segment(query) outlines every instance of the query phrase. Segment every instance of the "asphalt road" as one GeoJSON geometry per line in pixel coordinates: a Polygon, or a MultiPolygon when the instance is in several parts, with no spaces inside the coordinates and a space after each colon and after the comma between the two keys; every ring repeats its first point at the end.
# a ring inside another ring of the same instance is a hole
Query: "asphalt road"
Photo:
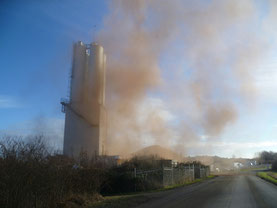
{"type": "Polygon", "coordinates": [[[277,208],[277,186],[263,180],[253,175],[235,175],[233,176],[221,176],[201,183],[164,192],[154,194],[152,199],[146,203],[140,205],[136,208],[199,208],[203,207],[222,208],[228,207],[235,208],[275,207],[277,208]]]}

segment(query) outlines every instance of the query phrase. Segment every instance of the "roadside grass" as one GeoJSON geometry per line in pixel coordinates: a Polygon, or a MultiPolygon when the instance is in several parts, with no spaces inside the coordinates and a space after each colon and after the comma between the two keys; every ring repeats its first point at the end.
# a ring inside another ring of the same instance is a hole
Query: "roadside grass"
{"type": "Polygon", "coordinates": [[[277,173],[275,172],[258,172],[257,175],[259,177],[276,185],[277,185],[277,173]]]}
{"type": "Polygon", "coordinates": [[[268,175],[277,180],[277,172],[269,172],[268,175]]]}
{"type": "Polygon", "coordinates": [[[213,175],[211,175],[206,178],[200,179],[196,179],[192,181],[183,183],[182,184],[178,184],[170,186],[167,186],[163,188],[157,190],[151,191],[154,192],[161,191],[165,191],[173,189],[180,187],[186,186],[189,185],[196,183],[198,183],[204,181],[208,179],[211,179],[217,176],[213,175]]]}
{"type": "Polygon", "coordinates": [[[90,208],[126,208],[133,207],[139,204],[146,202],[151,199],[153,198],[153,197],[145,195],[146,194],[134,194],[132,195],[113,196],[104,197],[104,200],[100,202],[94,203],[88,206],[90,208]]]}
{"type": "Polygon", "coordinates": [[[259,171],[260,169],[260,171],[264,170],[268,170],[271,169],[271,166],[267,167],[265,165],[265,167],[251,168],[243,168],[239,170],[242,172],[246,172],[255,171],[259,171]]]}
{"type": "Polygon", "coordinates": [[[94,203],[88,206],[90,208],[126,208],[133,207],[139,204],[149,201],[149,200],[154,198],[155,197],[148,194],[151,193],[166,191],[181,187],[182,187],[197,183],[216,177],[217,176],[211,175],[206,178],[202,179],[197,179],[193,181],[175,185],[169,186],[159,189],[145,192],[133,193],[125,195],[109,196],[104,197],[104,200],[99,202],[94,203]]]}

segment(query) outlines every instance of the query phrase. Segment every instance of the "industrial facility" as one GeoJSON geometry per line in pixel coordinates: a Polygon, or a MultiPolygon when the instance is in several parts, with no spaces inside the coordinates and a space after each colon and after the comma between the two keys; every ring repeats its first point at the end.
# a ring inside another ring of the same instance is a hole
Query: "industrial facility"
{"type": "Polygon", "coordinates": [[[85,44],[80,41],[73,45],[74,46],[70,87],[70,96],[69,100],[62,100],[62,110],[65,114],[64,146],[63,150],[64,154],[73,157],[78,157],[81,153],[85,153],[90,157],[105,155],[105,144],[107,132],[107,122],[105,104],[105,74],[106,56],[104,53],[103,47],[95,43],[85,44]]]}

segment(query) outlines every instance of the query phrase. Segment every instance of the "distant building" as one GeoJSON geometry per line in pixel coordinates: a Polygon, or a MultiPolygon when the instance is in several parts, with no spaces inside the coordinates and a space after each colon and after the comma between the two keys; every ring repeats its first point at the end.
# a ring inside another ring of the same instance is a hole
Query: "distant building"
{"type": "Polygon", "coordinates": [[[78,157],[82,153],[86,152],[89,157],[104,155],[106,152],[105,146],[107,126],[106,125],[107,120],[105,106],[105,75],[106,55],[104,54],[103,47],[95,43],[88,44],[84,44],[80,41],[74,44],[71,80],[70,87],[70,99],[61,101],[65,115],[64,146],[63,150],[64,154],[73,157],[78,157]]]}
{"type": "Polygon", "coordinates": [[[234,162],[233,166],[234,164],[234,168],[238,169],[243,167],[244,165],[242,163],[238,162],[234,162]]]}

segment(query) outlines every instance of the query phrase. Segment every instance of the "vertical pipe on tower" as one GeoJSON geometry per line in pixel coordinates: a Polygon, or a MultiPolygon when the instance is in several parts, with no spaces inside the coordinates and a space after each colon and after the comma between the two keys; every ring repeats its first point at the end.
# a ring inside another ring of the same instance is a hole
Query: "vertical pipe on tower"
{"type": "Polygon", "coordinates": [[[105,88],[106,84],[106,56],[104,53],[103,64],[102,77],[101,81],[102,79],[102,85],[101,83],[102,88],[101,89],[101,104],[104,105],[105,105],[105,96],[106,86],[105,88]]]}
{"type": "Polygon", "coordinates": [[[86,48],[84,44],[80,41],[74,44],[74,50],[72,68],[71,87],[70,101],[73,108],[78,111],[81,107],[83,100],[84,79],[85,75],[86,57],[86,48]]]}
{"type": "Polygon", "coordinates": [[[90,46],[90,54],[88,62],[88,72],[87,76],[88,84],[88,95],[89,99],[88,102],[90,106],[89,111],[90,117],[93,124],[99,124],[99,112],[100,114],[99,104],[103,102],[101,102],[101,98],[103,97],[102,93],[102,89],[103,81],[102,82],[103,74],[103,60],[104,56],[103,47],[93,42],[90,46]]]}

